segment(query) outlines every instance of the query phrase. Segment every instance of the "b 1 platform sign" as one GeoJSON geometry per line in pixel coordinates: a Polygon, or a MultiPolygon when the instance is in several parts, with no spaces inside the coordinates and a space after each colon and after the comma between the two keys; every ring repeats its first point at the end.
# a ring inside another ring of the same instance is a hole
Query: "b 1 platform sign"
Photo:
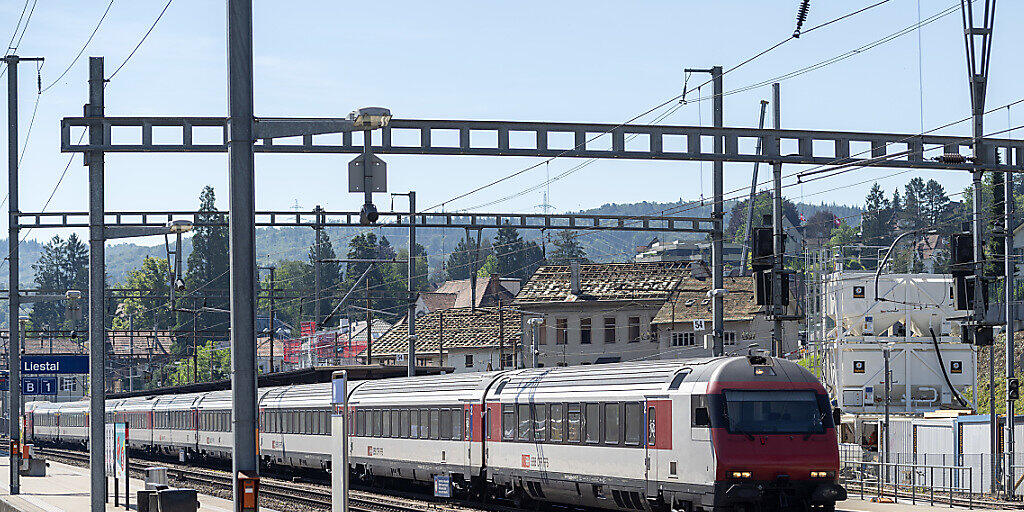
{"type": "Polygon", "coordinates": [[[433,479],[434,483],[434,497],[450,498],[452,494],[451,475],[434,475],[433,479]]]}
{"type": "Polygon", "coordinates": [[[22,379],[22,394],[27,396],[30,395],[57,395],[57,381],[56,377],[26,377],[22,379]]]}

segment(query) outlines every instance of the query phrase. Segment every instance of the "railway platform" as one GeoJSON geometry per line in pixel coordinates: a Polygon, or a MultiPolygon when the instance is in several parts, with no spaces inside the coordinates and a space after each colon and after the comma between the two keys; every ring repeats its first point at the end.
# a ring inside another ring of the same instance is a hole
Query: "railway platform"
{"type": "MultiPolygon", "coordinates": [[[[50,461],[46,477],[21,477],[21,494],[14,496],[9,495],[9,483],[7,479],[9,462],[4,456],[0,461],[0,498],[0,512],[59,512],[72,511],[77,512],[89,510],[89,476],[87,468],[50,461]]],[[[211,512],[232,512],[233,508],[230,500],[207,495],[199,494],[200,511],[211,512]]],[[[131,497],[129,510],[137,510],[134,492],[145,487],[141,479],[132,478],[130,482],[131,497]]],[[[123,501],[124,495],[122,486],[120,507],[114,507],[112,492],[107,506],[108,511],[126,511],[123,501]]],[[[269,510],[261,507],[262,512],[269,510]]]]}

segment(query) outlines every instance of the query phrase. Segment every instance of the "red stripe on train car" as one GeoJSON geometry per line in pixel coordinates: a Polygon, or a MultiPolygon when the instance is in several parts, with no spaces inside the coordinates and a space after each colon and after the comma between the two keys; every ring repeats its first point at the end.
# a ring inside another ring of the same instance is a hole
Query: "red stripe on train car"
{"type": "Polygon", "coordinates": [[[670,450],[672,447],[672,401],[667,399],[662,400],[648,400],[646,412],[648,434],[647,439],[649,448],[670,450]],[[650,431],[652,426],[650,414],[651,408],[655,411],[653,424],[654,436],[653,444],[650,441],[650,431]]]}

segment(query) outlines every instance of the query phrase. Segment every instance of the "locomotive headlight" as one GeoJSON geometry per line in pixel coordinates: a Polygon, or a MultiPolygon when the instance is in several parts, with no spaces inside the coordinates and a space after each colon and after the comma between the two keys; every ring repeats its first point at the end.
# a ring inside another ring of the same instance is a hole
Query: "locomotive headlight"
{"type": "Polygon", "coordinates": [[[810,471],[810,478],[831,478],[834,476],[834,472],[830,471],[810,471]]]}
{"type": "Polygon", "coordinates": [[[734,471],[730,474],[734,478],[750,478],[751,476],[751,472],[747,471],[734,471]]]}

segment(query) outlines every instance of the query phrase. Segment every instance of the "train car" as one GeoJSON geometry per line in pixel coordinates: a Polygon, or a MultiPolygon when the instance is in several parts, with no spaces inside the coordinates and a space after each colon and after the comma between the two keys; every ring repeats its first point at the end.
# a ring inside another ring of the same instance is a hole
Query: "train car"
{"type": "Polygon", "coordinates": [[[261,459],[267,463],[301,468],[326,469],[330,467],[331,454],[329,449],[331,438],[330,410],[331,406],[331,392],[330,383],[270,388],[261,393],[259,401],[259,447],[261,459]]]}
{"type": "Polygon", "coordinates": [[[196,429],[197,402],[204,393],[189,393],[191,394],[158,396],[154,399],[153,414],[153,450],[166,455],[177,455],[181,461],[197,452],[198,440],[198,433],[196,429]]]}
{"type": "MultiPolygon", "coordinates": [[[[350,470],[367,481],[390,479],[429,482],[437,475],[449,475],[456,489],[465,495],[509,497],[523,505],[529,502],[580,504],[614,510],[830,510],[847,495],[836,481],[839,464],[835,414],[822,386],[806,369],[788,360],[753,355],[746,356],[472,373],[352,382],[349,389],[350,470]]],[[[110,401],[113,418],[125,418],[132,423],[131,448],[187,457],[229,458],[231,453],[230,392],[222,391],[110,401]]],[[[260,389],[258,453],[265,464],[330,470],[330,384],[312,384],[260,389]]],[[[33,405],[31,434],[41,440],[85,445],[88,432],[87,402],[33,405]]]]}
{"type": "Polygon", "coordinates": [[[466,489],[481,477],[484,466],[483,407],[485,394],[500,372],[484,372],[365,381],[353,384],[350,393],[349,429],[351,441],[350,461],[360,476],[397,478],[430,482],[436,474],[448,474],[457,488],[466,489]]]}

